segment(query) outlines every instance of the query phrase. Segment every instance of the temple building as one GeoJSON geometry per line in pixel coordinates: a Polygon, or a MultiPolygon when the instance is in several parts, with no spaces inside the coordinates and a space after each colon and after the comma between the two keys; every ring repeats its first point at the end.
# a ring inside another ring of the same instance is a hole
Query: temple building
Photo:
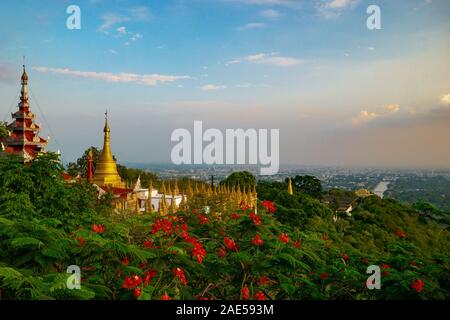
{"type": "Polygon", "coordinates": [[[0,138],[1,147],[0,154],[12,154],[20,156],[23,160],[23,162],[28,162],[33,160],[37,157],[39,153],[44,152],[48,142],[43,138],[39,136],[40,126],[35,123],[35,115],[30,110],[28,94],[28,77],[24,64],[21,80],[21,92],[20,101],[18,105],[18,110],[14,113],[12,115],[13,120],[7,127],[10,132],[9,136],[5,138],[0,138]]]}

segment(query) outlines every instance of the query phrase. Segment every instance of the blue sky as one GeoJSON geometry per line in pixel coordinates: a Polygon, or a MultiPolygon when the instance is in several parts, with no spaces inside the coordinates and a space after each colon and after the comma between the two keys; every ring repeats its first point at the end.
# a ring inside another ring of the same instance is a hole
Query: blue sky
{"type": "Polygon", "coordinates": [[[9,111],[16,106],[19,89],[18,82],[23,54],[29,67],[32,107],[45,128],[43,133],[53,136],[50,148],[62,150],[65,162],[74,160],[90,145],[101,146],[104,109],[109,109],[113,136],[113,150],[121,162],[167,162],[170,158],[170,132],[176,128],[192,128],[194,120],[204,120],[204,127],[227,128],[280,128],[281,162],[295,164],[446,166],[450,163],[449,122],[450,66],[450,2],[445,0],[372,1],[356,0],[259,0],[49,1],[8,1],[3,1],[0,13],[0,95],[2,119],[9,120],[9,111]],[[381,7],[382,30],[369,31],[366,26],[366,9],[372,3],[381,7]],[[68,30],[66,8],[73,4],[81,8],[81,30],[68,30]]]}

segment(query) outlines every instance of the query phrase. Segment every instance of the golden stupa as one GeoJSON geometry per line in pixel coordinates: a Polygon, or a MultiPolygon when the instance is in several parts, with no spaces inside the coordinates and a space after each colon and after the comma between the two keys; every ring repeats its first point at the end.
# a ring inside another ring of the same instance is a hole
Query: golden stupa
{"type": "Polygon", "coordinates": [[[113,157],[111,152],[110,141],[110,130],[108,122],[108,115],[106,111],[105,115],[104,140],[104,144],[102,152],[96,165],[96,167],[92,182],[99,186],[106,186],[116,188],[125,188],[125,184],[122,180],[117,170],[116,162],[113,157]]]}

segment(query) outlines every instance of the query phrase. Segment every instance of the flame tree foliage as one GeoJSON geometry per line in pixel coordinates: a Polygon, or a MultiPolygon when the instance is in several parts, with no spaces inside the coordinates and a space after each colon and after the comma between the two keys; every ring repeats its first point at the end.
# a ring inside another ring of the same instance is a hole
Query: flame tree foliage
{"type": "Polygon", "coordinates": [[[415,210],[392,201],[371,197],[364,200],[351,218],[333,222],[331,210],[317,200],[301,193],[287,194],[284,183],[258,183],[258,190],[261,200],[257,215],[245,206],[239,209],[206,214],[194,208],[169,216],[118,214],[106,205],[107,201],[97,201],[94,189],[85,182],[67,186],[61,177],[63,169],[54,156],[46,154],[29,165],[23,165],[14,157],[0,158],[0,299],[7,299],[402,299],[449,299],[449,238],[448,231],[427,220],[420,219],[415,210]],[[365,286],[367,266],[374,264],[382,266],[382,290],[368,290],[365,286]],[[69,290],[66,285],[68,275],[65,269],[70,265],[78,265],[81,269],[81,290],[69,290]]]}

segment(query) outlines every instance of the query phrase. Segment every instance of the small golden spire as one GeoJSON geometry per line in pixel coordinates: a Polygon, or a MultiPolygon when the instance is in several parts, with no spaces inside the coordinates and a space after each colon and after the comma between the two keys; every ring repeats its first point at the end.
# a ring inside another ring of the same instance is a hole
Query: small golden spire
{"type": "Polygon", "coordinates": [[[291,195],[293,195],[292,181],[290,176],[289,178],[288,185],[288,193],[291,195]]]}

